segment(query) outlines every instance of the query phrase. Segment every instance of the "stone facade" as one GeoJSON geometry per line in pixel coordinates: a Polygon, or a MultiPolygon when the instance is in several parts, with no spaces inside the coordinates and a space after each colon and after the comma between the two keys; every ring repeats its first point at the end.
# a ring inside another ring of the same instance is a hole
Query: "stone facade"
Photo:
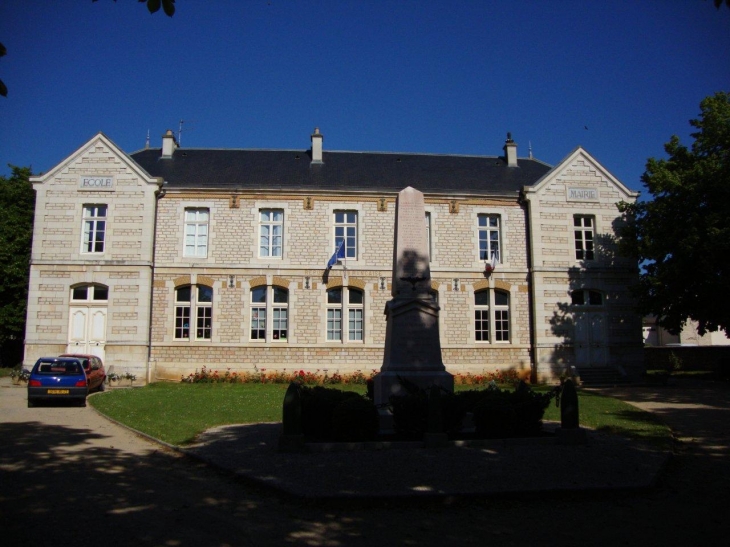
{"type": "MultiPolygon", "coordinates": [[[[70,351],[99,353],[116,372],[130,371],[145,380],[178,379],[204,367],[221,370],[280,369],[377,372],[382,364],[386,328],[385,305],[390,300],[396,192],[307,189],[223,188],[202,184],[194,188],[170,184],[152,176],[100,133],[46,175],[33,178],[37,199],[26,338],[26,366],[40,356],[70,351]],[[333,251],[336,213],[356,213],[357,253],[327,271],[325,267],[333,251]],[[281,256],[265,257],[259,253],[261,211],[281,212],[283,237],[281,256]],[[88,252],[88,212],[88,205],[106,205],[104,252],[88,252]],[[206,211],[204,249],[192,257],[186,250],[186,211],[206,211]],[[348,313],[362,314],[362,334],[351,341],[328,340],[328,309],[342,314],[344,338],[348,338],[348,313]],[[328,304],[328,291],[339,290],[342,295],[362,294],[362,303],[328,304]],[[287,312],[286,329],[276,330],[274,308],[287,312]],[[266,328],[256,329],[254,315],[266,314],[266,328]],[[197,289],[210,290],[210,302],[200,300],[197,289]],[[274,294],[287,294],[283,306],[272,301],[274,294]],[[252,302],[252,295],[266,294],[267,303],[252,302]],[[95,186],[83,186],[83,179],[96,177],[95,186]]],[[[641,320],[633,314],[628,288],[637,275],[636,263],[616,257],[612,228],[618,217],[616,202],[636,197],[580,147],[533,185],[515,193],[425,192],[425,210],[430,218],[431,290],[440,307],[439,328],[444,366],[450,373],[532,369],[538,378],[554,378],[571,366],[603,365],[635,370],[641,366],[641,320]],[[496,305],[484,312],[491,330],[488,341],[479,341],[475,326],[479,290],[508,297],[504,340],[495,340],[496,305]],[[499,219],[500,259],[494,273],[485,274],[485,260],[479,256],[479,215],[493,215],[499,219]],[[591,217],[596,248],[592,260],[575,260],[574,216],[591,217]],[[600,306],[571,305],[572,291],[597,291],[603,296],[600,306]]]]}

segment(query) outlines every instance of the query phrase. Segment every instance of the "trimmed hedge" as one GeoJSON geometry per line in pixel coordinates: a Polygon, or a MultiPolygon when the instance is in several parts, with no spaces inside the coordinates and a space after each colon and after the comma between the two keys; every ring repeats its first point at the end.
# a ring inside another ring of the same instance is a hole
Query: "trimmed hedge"
{"type": "Polygon", "coordinates": [[[363,396],[357,393],[318,386],[300,386],[301,394],[302,426],[304,437],[319,441],[353,442],[374,440],[377,436],[379,427],[379,415],[373,403],[363,396]]]}

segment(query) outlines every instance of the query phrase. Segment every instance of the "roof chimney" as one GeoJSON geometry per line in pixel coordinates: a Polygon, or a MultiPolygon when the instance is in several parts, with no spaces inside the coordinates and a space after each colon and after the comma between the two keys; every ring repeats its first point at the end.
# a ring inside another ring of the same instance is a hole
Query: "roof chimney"
{"type": "Polygon", "coordinates": [[[162,158],[171,158],[174,152],[177,148],[177,142],[174,135],[173,131],[168,129],[162,138],[162,158]]]}
{"type": "Polygon", "coordinates": [[[319,128],[315,126],[314,132],[311,136],[311,141],[312,163],[323,163],[322,152],[322,148],[323,136],[320,132],[319,128]]]}
{"type": "Polygon", "coordinates": [[[511,137],[511,133],[508,132],[506,141],[503,149],[505,153],[505,158],[507,162],[508,167],[518,167],[517,158],[517,144],[513,141],[511,137]]]}

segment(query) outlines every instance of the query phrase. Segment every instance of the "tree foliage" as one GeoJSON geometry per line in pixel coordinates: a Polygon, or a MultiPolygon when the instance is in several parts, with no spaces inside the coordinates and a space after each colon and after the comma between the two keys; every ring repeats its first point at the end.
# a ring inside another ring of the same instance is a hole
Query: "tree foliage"
{"type": "Polygon", "coordinates": [[[4,347],[10,340],[22,344],[25,329],[31,247],[32,241],[35,193],[29,181],[31,174],[30,168],[12,167],[12,175],[8,178],[0,177],[0,257],[0,347],[4,347]]]}
{"type": "Polygon", "coordinates": [[[622,203],[619,207],[627,224],[620,232],[623,253],[638,257],[644,268],[637,291],[642,314],[655,314],[660,325],[677,334],[688,319],[697,321],[699,333],[721,330],[730,335],[730,93],[719,92],[702,100],[700,117],[689,122],[697,131],[690,134],[694,141],[689,149],[675,136],[664,146],[669,159],[648,159],[642,181],[653,200],[632,204],[622,203]]]}

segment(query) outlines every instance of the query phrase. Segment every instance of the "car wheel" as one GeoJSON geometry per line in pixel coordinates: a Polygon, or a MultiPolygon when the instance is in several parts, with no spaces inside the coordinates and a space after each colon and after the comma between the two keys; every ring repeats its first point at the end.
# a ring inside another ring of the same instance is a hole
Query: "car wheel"
{"type": "Polygon", "coordinates": [[[106,389],[106,376],[100,384],[97,390],[99,391],[97,392],[104,392],[106,389]]]}
{"type": "Polygon", "coordinates": [[[86,404],[86,399],[82,399],[78,401],[78,406],[82,407],[86,407],[87,403],[86,404]]]}
{"type": "Polygon", "coordinates": [[[35,406],[35,402],[29,399],[27,402],[28,409],[29,408],[31,408],[35,406]]]}

